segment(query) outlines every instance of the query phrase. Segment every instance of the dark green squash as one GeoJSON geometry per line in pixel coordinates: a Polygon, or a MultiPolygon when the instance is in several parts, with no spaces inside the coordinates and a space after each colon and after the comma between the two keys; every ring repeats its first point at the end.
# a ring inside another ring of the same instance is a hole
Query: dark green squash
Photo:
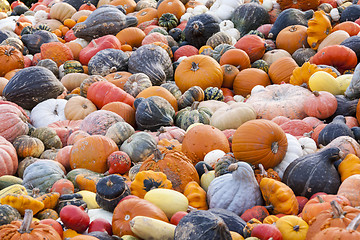
{"type": "Polygon", "coordinates": [[[20,34],[22,36],[26,34],[33,34],[36,30],[37,32],[36,28],[35,28],[32,26],[25,26],[22,30],[20,34]]]}
{"type": "Polygon", "coordinates": [[[56,156],[60,149],[50,148],[52,149],[48,149],[43,152],[40,156],[39,158],[42,159],[46,159],[55,160],[56,156]]]}
{"type": "Polygon", "coordinates": [[[84,70],[82,65],[79,61],[73,60],[67,60],[63,65],[64,73],[65,75],[71,73],[84,73],[84,70]]]}
{"type": "Polygon", "coordinates": [[[19,36],[12,31],[6,30],[0,30],[0,42],[2,42],[7,39],[10,38],[19,38],[19,36]]]}
{"type": "Polygon", "coordinates": [[[127,69],[127,65],[129,57],[122,50],[116,49],[106,49],[99,51],[96,55],[91,58],[88,64],[88,70],[90,75],[98,75],[105,76],[111,73],[119,71],[126,71],[127,69]]]}
{"type": "Polygon", "coordinates": [[[328,148],[317,152],[300,157],[293,161],[286,169],[283,176],[282,181],[283,182],[292,189],[296,196],[303,196],[310,198],[314,194],[318,192],[324,192],[328,194],[336,194],[341,183],[339,174],[333,164],[336,160],[340,159],[340,148],[328,148]]]}
{"type": "Polygon", "coordinates": [[[354,99],[352,100],[343,95],[337,95],[335,96],[338,104],[335,112],[332,116],[332,118],[339,115],[348,116],[355,116],[356,114],[356,110],[359,99],[354,99]]]}
{"type": "Polygon", "coordinates": [[[217,47],[218,45],[223,44],[227,44],[232,45],[232,38],[227,33],[223,32],[218,32],[213,35],[207,40],[206,45],[210,46],[213,49],[217,47]]]}
{"type": "Polygon", "coordinates": [[[155,32],[160,33],[165,36],[169,34],[168,33],[163,27],[155,27],[157,28],[153,28],[148,34],[154,33],[155,32]]]}
{"type": "Polygon", "coordinates": [[[46,149],[51,149],[53,148],[58,149],[62,148],[62,143],[60,137],[59,137],[54,129],[47,127],[41,127],[36,129],[31,133],[32,138],[33,137],[35,137],[41,140],[44,144],[46,149]]]}
{"type": "Polygon", "coordinates": [[[137,98],[134,103],[134,107],[136,108],[135,117],[136,123],[140,130],[146,130],[155,131],[162,126],[172,126],[174,122],[175,110],[168,101],[161,97],[157,96],[153,96],[146,98],[137,98]]]}
{"type": "Polygon", "coordinates": [[[25,13],[25,12],[29,11],[29,8],[24,4],[20,4],[18,5],[12,9],[11,16],[20,16],[20,15],[25,13]]]}
{"type": "Polygon", "coordinates": [[[30,54],[35,55],[33,54],[40,53],[40,48],[42,44],[52,42],[57,42],[59,41],[56,35],[50,32],[43,30],[39,30],[37,31],[36,31],[31,34],[26,34],[21,37],[21,39],[24,44],[28,49],[30,54]]]}
{"type": "Polygon", "coordinates": [[[261,25],[270,23],[270,17],[267,11],[262,5],[254,3],[249,3],[247,4],[242,4],[237,7],[236,8],[232,14],[231,21],[233,22],[236,29],[239,30],[241,37],[247,34],[251,30],[255,30],[261,25]]]}
{"type": "Polygon", "coordinates": [[[214,34],[220,31],[220,27],[218,22],[217,21],[213,16],[209,14],[204,13],[202,14],[196,15],[191,17],[188,21],[184,30],[185,38],[188,43],[194,46],[199,49],[201,47],[206,44],[207,40],[214,34]]]}
{"type": "Polygon", "coordinates": [[[6,99],[6,100],[11,101],[26,109],[30,110],[34,107],[39,103],[45,100],[52,98],[56,98],[64,91],[64,87],[62,84],[51,71],[43,67],[34,66],[19,70],[10,80],[5,87],[2,94],[6,99]]]}
{"type": "Polygon", "coordinates": [[[258,60],[257,60],[251,64],[252,69],[253,68],[257,68],[262,70],[266,72],[267,73],[268,73],[269,65],[265,60],[260,59],[258,60]]]}
{"type": "Polygon", "coordinates": [[[233,153],[229,153],[225,155],[218,160],[215,165],[215,177],[216,177],[229,173],[231,173],[232,172],[228,170],[228,168],[232,163],[236,163],[237,161],[234,156],[233,153]]]}
{"type": "Polygon", "coordinates": [[[165,88],[166,89],[178,100],[181,96],[182,94],[179,88],[175,83],[175,81],[167,81],[167,82],[160,85],[160,86],[165,88]]]}
{"type": "Polygon", "coordinates": [[[51,32],[52,31],[50,27],[48,25],[44,24],[41,24],[37,26],[36,29],[37,30],[43,30],[51,32]]]}
{"type": "Polygon", "coordinates": [[[316,54],[316,51],[310,48],[298,48],[292,55],[292,57],[296,62],[299,66],[301,66],[306,62],[308,62],[310,58],[316,54]]]}
{"type": "Polygon", "coordinates": [[[199,177],[200,180],[201,178],[201,177],[205,172],[205,168],[209,171],[214,170],[211,166],[204,161],[198,161],[200,162],[196,163],[195,168],[197,170],[199,177]]]}
{"type": "Polygon", "coordinates": [[[346,120],[344,116],[342,115],[337,115],[333,120],[333,121],[324,127],[319,134],[318,139],[318,144],[321,145],[325,146],[331,142],[333,140],[338,137],[343,136],[349,136],[353,138],[354,138],[354,136],[350,128],[345,124],[346,120]]]}
{"type": "Polygon", "coordinates": [[[212,51],[210,56],[214,58],[217,62],[220,62],[220,59],[223,54],[227,51],[231,49],[235,49],[235,47],[229,44],[223,43],[225,44],[220,44],[214,48],[214,50],[212,51]]]}
{"type": "Polygon", "coordinates": [[[185,39],[185,35],[181,29],[179,28],[174,28],[170,30],[168,31],[170,32],[168,32],[170,36],[172,36],[174,40],[178,42],[186,40],[185,39]]]}
{"type": "Polygon", "coordinates": [[[243,229],[246,225],[246,222],[240,217],[234,213],[226,209],[216,208],[211,208],[213,209],[209,209],[208,211],[215,214],[223,219],[230,231],[233,231],[238,233],[242,235],[243,237],[243,229]]]}
{"type": "Polygon", "coordinates": [[[360,127],[352,127],[351,130],[354,135],[355,140],[359,141],[360,139],[360,127]]]}
{"type": "Polygon", "coordinates": [[[83,196],[82,195],[78,193],[73,193],[75,194],[63,194],[59,197],[59,201],[57,206],[56,209],[57,212],[60,213],[61,209],[66,206],[69,205],[82,206],[86,206],[86,202],[83,200],[83,196]]]}
{"type": "Polygon", "coordinates": [[[295,25],[302,25],[307,27],[308,25],[308,20],[312,17],[314,12],[313,10],[309,10],[305,12],[302,11],[297,9],[292,8],[284,10],[280,13],[272,27],[269,33],[268,38],[274,39],[275,40],[277,36],[280,31],[288,26],[295,25]]]}
{"type": "MultiPolygon", "coordinates": [[[[126,15],[124,14],[118,9],[115,6],[105,5],[98,8],[92,12],[84,22],[78,23],[73,27],[74,35],[78,38],[82,38],[88,41],[102,36],[109,35],[115,35],[123,29],[129,26],[128,24],[126,15]]],[[[131,18],[132,22],[134,20],[131,18]]]]}
{"type": "Polygon", "coordinates": [[[356,20],[360,17],[360,6],[356,4],[353,4],[348,7],[342,12],[341,13],[339,21],[341,24],[341,22],[350,21],[354,22],[356,20]]]}
{"type": "Polygon", "coordinates": [[[264,34],[261,32],[257,30],[251,30],[245,35],[256,35],[264,39],[266,38],[264,34]]]}
{"type": "Polygon", "coordinates": [[[16,209],[9,205],[7,205],[3,204],[5,205],[0,205],[0,226],[4,225],[9,224],[13,221],[15,221],[21,218],[21,217],[20,213],[16,209]]]}
{"type": "Polygon", "coordinates": [[[217,215],[209,211],[201,210],[193,211],[189,213],[182,218],[178,224],[175,229],[175,233],[174,240],[182,240],[186,239],[197,240],[204,240],[202,239],[211,240],[231,240],[232,238],[229,229],[223,219],[217,215]]]}
{"type": "Polygon", "coordinates": [[[129,156],[132,162],[135,163],[143,162],[148,157],[154,152],[157,146],[157,142],[153,136],[146,132],[137,132],[129,137],[126,141],[123,142],[120,148],[120,151],[126,152],[129,156]]]}
{"type": "Polygon", "coordinates": [[[173,73],[172,61],[169,55],[166,50],[159,46],[152,44],[148,44],[140,47],[134,52],[131,55],[128,62],[128,71],[131,73],[140,73],[140,72],[145,74],[149,77],[151,81],[153,86],[158,86],[168,80],[172,80],[174,72],[173,73]]]}
{"type": "Polygon", "coordinates": [[[130,190],[129,186],[125,183],[124,178],[118,175],[113,174],[100,179],[96,185],[96,201],[99,205],[99,206],[108,211],[113,212],[113,211],[122,198],[126,197],[126,196],[130,195],[130,190]]]}
{"type": "Polygon", "coordinates": [[[358,61],[360,58],[360,36],[351,36],[343,41],[340,45],[342,45],[348,47],[353,50],[356,54],[358,61]]]}
{"type": "Polygon", "coordinates": [[[210,119],[213,113],[212,112],[209,108],[203,107],[198,108],[199,102],[196,101],[189,107],[184,108],[177,112],[175,119],[175,125],[185,130],[191,125],[195,123],[211,124],[210,123],[210,119]]]}
{"type": "Polygon", "coordinates": [[[204,100],[212,100],[223,101],[224,99],[223,91],[220,89],[216,87],[209,87],[204,90],[204,100]]]}
{"type": "Polygon", "coordinates": [[[36,66],[44,67],[48,69],[57,77],[58,77],[59,73],[59,69],[57,65],[53,60],[49,59],[43,59],[38,62],[36,66]]]}
{"type": "Polygon", "coordinates": [[[181,109],[185,108],[192,105],[195,101],[196,101],[200,102],[204,100],[205,96],[204,92],[201,87],[197,86],[194,86],[185,91],[178,100],[178,108],[181,109]]]}
{"type": "Polygon", "coordinates": [[[177,18],[174,14],[170,13],[164,13],[159,19],[159,26],[166,28],[168,30],[175,28],[178,24],[179,22],[177,18]]]}

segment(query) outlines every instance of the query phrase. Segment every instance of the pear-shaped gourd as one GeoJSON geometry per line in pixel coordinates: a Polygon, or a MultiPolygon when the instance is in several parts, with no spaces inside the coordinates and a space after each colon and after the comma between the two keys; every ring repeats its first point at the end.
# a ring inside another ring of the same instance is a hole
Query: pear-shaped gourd
{"type": "Polygon", "coordinates": [[[262,205],[263,201],[260,189],[258,184],[255,178],[254,172],[248,163],[242,162],[237,162],[229,166],[229,170],[233,173],[222,175],[216,178],[211,182],[207,192],[207,196],[209,205],[209,208],[221,208],[229,210],[237,214],[237,215],[241,215],[244,211],[253,207],[257,205],[262,205]]]}
{"type": "Polygon", "coordinates": [[[319,144],[325,146],[331,142],[331,141],[340,136],[349,136],[353,138],[354,138],[354,135],[350,128],[345,124],[346,120],[344,116],[340,115],[339,115],[334,118],[332,122],[327,125],[319,134],[318,141],[319,144]]]}
{"type": "Polygon", "coordinates": [[[292,189],[296,196],[303,196],[310,198],[314,194],[318,192],[324,192],[328,194],[336,194],[341,182],[339,174],[333,164],[336,160],[340,159],[340,148],[328,148],[321,151],[303,156],[293,161],[285,170],[282,181],[292,189]]]}

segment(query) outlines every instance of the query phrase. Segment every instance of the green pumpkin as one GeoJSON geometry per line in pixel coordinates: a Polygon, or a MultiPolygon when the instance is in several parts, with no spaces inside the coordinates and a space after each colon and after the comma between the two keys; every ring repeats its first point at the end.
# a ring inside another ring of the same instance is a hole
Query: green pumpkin
{"type": "Polygon", "coordinates": [[[129,186],[125,183],[124,178],[118,175],[113,174],[100,179],[96,185],[96,201],[100,207],[110,212],[113,212],[115,208],[122,198],[126,197],[126,196],[130,195],[130,190],[129,186]]]}
{"type": "Polygon", "coordinates": [[[147,34],[155,33],[153,32],[161,33],[163,35],[168,35],[168,33],[165,29],[161,27],[158,27],[153,29],[147,34]]]}
{"type": "Polygon", "coordinates": [[[221,44],[217,46],[216,46],[212,52],[211,57],[212,57],[218,62],[220,62],[220,59],[223,54],[227,51],[231,49],[235,49],[235,47],[229,44],[221,44]]]}
{"type": "Polygon", "coordinates": [[[209,87],[204,90],[205,98],[204,100],[213,100],[222,101],[224,100],[224,96],[222,90],[216,87],[209,87]]]}
{"type": "Polygon", "coordinates": [[[166,89],[178,100],[181,96],[182,94],[178,86],[176,85],[174,81],[167,81],[167,82],[160,85],[160,86],[165,88],[166,89]]]}
{"type": "Polygon", "coordinates": [[[31,26],[27,26],[23,28],[20,34],[22,36],[26,34],[31,34],[35,32],[37,30],[31,26]]]}
{"type": "Polygon", "coordinates": [[[9,224],[13,221],[15,221],[21,218],[21,216],[19,212],[14,208],[9,205],[0,205],[0,226],[4,225],[9,224]]]}
{"type": "Polygon", "coordinates": [[[50,149],[53,148],[58,149],[62,148],[62,144],[61,140],[54,129],[46,127],[42,127],[34,130],[31,134],[32,137],[35,137],[40,139],[44,144],[46,149],[50,149]]]}
{"type": "Polygon", "coordinates": [[[181,109],[190,106],[196,101],[198,101],[199,102],[204,100],[205,96],[204,92],[201,87],[197,86],[193,86],[186,91],[184,93],[178,100],[178,108],[181,109]]]}
{"type": "Polygon", "coordinates": [[[210,119],[212,115],[212,111],[206,107],[202,107],[198,108],[199,102],[194,102],[191,107],[187,107],[179,111],[178,112],[175,118],[175,125],[185,130],[192,124],[197,123],[210,124],[210,119]]]}
{"type": "Polygon", "coordinates": [[[173,28],[176,28],[179,22],[177,18],[174,14],[170,13],[164,13],[159,19],[159,26],[164,27],[169,30],[173,28]]]}
{"type": "Polygon", "coordinates": [[[79,61],[73,60],[67,60],[63,65],[64,73],[65,75],[71,73],[84,73],[84,70],[82,65],[79,61]]]}
{"type": "Polygon", "coordinates": [[[262,70],[266,72],[267,73],[268,73],[269,65],[265,60],[260,59],[258,60],[257,60],[251,64],[252,69],[253,68],[257,68],[262,70]]]}

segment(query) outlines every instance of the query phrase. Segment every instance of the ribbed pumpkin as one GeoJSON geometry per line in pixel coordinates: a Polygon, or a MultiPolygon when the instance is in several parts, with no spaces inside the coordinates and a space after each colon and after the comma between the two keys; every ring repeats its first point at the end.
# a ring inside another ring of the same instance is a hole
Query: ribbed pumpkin
{"type": "Polygon", "coordinates": [[[125,103],[121,102],[112,102],[105,105],[100,109],[103,110],[107,110],[115,113],[122,117],[126,122],[133,126],[135,126],[135,111],[132,107],[125,103]]]}
{"type": "Polygon", "coordinates": [[[235,78],[233,84],[234,93],[237,95],[241,95],[245,97],[251,93],[252,88],[258,85],[266,86],[271,84],[269,77],[267,73],[260,69],[254,68],[247,68],[238,73],[235,78]]]}
{"type": "Polygon", "coordinates": [[[298,66],[294,59],[290,57],[285,57],[277,60],[270,65],[269,70],[269,74],[271,81],[275,84],[279,84],[283,82],[285,83],[289,83],[290,82],[290,78],[292,75],[293,70],[298,66]]]}
{"type": "Polygon", "coordinates": [[[285,50],[291,54],[292,54],[299,48],[308,46],[307,41],[307,27],[302,25],[291,25],[281,30],[277,36],[276,41],[276,47],[285,50]]]}
{"type": "Polygon", "coordinates": [[[236,131],[233,137],[232,144],[232,148],[235,158],[255,165],[262,163],[265,169],[272,168],[279,164],[286,154],[288,144],[285,133],[277,124],[269,120],[261,119],[254,120],[251,120],[241,125],[236,131]]]}
{"type": "Polygon", "coordinates": [[[182,92],[184,92],[193,86],[200,86],[203,90],[209,87],[216,87],[221,88],[223,80],[223,74],[220,65],[212,58],[206,55],[194,55],[184,59],[175,70],[175,74],[174,78],[176,84],[182,92]]]}
{"type": "Polygon", "coordinates": [[[230,49],[221,55],[219,62],[220,62],[220,65],[228,64],[233,65],[239,69],[239,71],[250,67],[251,65],[250,63],[250,59],[246,52],[240,49],[230,49]]]}
{"type": "Polygon", "coordinates": [[[14,47],[12,46],[7,45],[4,45],[0,46],[0,64],[1,62],[0,69],[0,76],[2,77],[11,70],[24,68],[24,57],[21,52],[14,47]]]}
{"type": "Polygon", "coordinates": [[[183,192],[187,184],[192,181],[199,183],[199,176],[194,166],[189,158],[183,153],[179,151],[173,150],[166,150],[162,153],[157,149],[154,153],[147,158],[142,164],[139,170],[140,171],[152,170],[156,172],[163,172],[167,177],[167,179],[171,181],[173,189],[178,191],[183,192]]]}
{"type": "Polygon", "coordinates": [[[64,110],[65,115],[66,119],[71,120],[78,120],[83,119],[88,115],[93,112],[97,110],[96,106],[88,99],[81,96],[77,96],[70,98],[70,99],[66,104],[64,110]]]}
{"type": "Polygon", "coordinates": [[[18,107],[10,105],[11,104],[1,104],[0,107],[0,119],[1,123],[0,128],[0,136],[4,137],[7,140],[11,142],[12,141],[18,136],[28,133],[29,129],[26,116],[20,111],[18,107]]]}
{"type": "Polygon", "coordinates": [[[94,112],[93,112],[83,119],[80,126],[80,130],[82,130],[90,134],[91,135],[105,135],[109,127],[113,124],[117,122],[123,122],[124,120],[117,114],[113,112],[105,110],[99,110],[94,112]]]}
{"type": "Polygon", "coordinates": [[[16,173],[18,166],[18,158],[15,149],[11,143],[7,141],[4,137],[0,136],[0,176],[7,175],[12,175],[16,173]]]}
{"type": "Polygon", "coordinates": [[[74,144],[70,154],[70,165],[72,169],[79,168],[85,168],[91,170],[95,172],[104,173],[107,169],[107,157],[113,152],[119,150],[115,142],[109,138],[104,136],[96,135],[85,137],[85,138],[81,139],[74,144]]]}
{"type": "Polygon", "coordinates": [[[265,52],[266,46],[265,40],[256,35],[246,35],[240,38],[234,46],[237,48],[245,51],[249,57],[251,62],[253,62],[263,57],[263,56],[265,52]]]}
{"type": "Polygon", "coordinates": [[[146,34],[140,29],[136,27],[129,27],[120,31],[116,36],[119,40],[122,45],[127,44],[131,46],[132,47],[140,47],[143,39],[145,38],[146,34]]]}
{"type": "Polygon", "coordinates": [[[153,96],[158,96],[163,98],[169,102],[171,104],[175,111],[178,111],[178,106],[176,98],[166,89],[160,86],[151,86],[141,91],[136,97],[137,98],[142,98],[140,97],[147,98],[153,96]]]}
{"type": "Polygon", "coordinates": [[[212,126],[208,125],[197,125],[188,130],[185,135],[184,139],[182,143],[182,150],[192,161],[194,165],[198,162],[203,160],[206,154],[211,151],[218,149],[224,151],[225,153],[230,152],[229,143],[224,133],[223,133],[218,129],[212,126]]]}

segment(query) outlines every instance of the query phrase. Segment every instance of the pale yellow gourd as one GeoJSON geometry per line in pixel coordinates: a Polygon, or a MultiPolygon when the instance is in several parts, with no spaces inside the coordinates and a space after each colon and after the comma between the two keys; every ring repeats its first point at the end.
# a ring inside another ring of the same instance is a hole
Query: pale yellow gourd
{"type": "Polygon", "coordinates": [[[326,72],[322,71],[318,71],[313,74],[309,79],[309,87],[311,91],[327,91],[335,95],[337,95],[341,94],[339,83],[332,75],[326,72]]]}

